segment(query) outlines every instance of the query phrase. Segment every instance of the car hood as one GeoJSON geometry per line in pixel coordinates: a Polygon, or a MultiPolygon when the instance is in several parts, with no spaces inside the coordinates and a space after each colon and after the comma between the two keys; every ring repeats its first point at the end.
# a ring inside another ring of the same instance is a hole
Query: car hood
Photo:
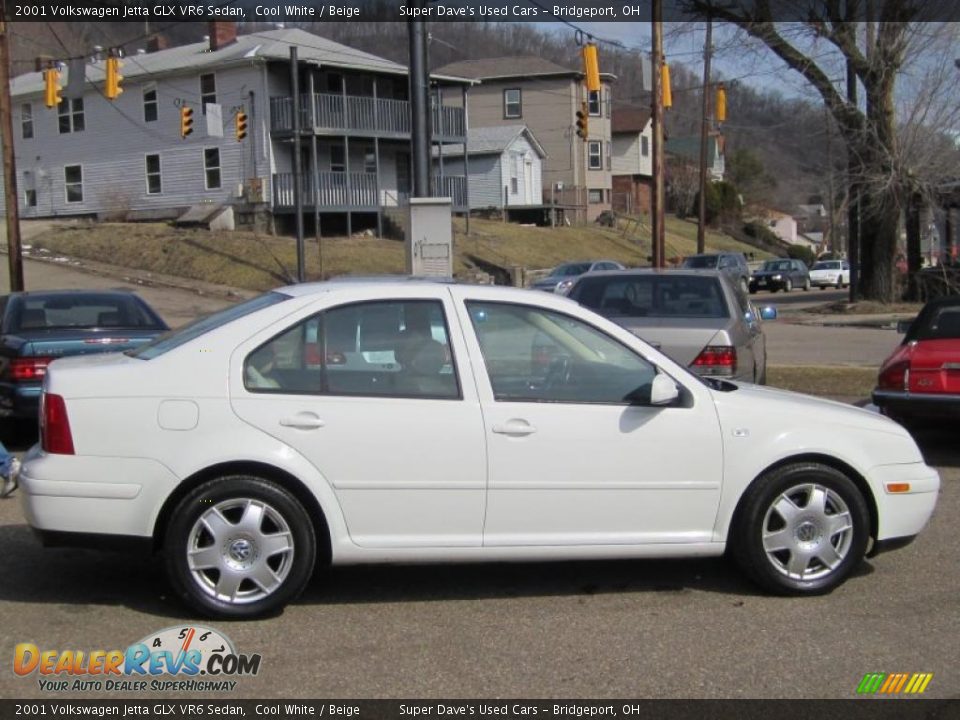
{"type": "Polygon", "coordinates": [[[858,458],[860,467],[887,464],[922,462],[922,456],[914,440],[904,428],[882,415],[851,405],[783,390],[743,383],[733,383],[737,389],[729,391],[712,390],[720,421],[726,437],[748,435],[766,438],[768,443],[790,449],[791,454],[807,452],[825,452],[839,457],[847,454],[858,458]]]}

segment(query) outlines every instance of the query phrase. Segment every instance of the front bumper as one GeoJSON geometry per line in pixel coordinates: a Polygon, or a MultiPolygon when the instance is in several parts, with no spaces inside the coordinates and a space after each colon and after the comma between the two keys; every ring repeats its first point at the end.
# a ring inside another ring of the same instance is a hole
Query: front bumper
{"type": "Polygon", "coordinates": [[[761,277],[759,278],[751,278],[749,282],[749,288],[752,290],[779,290],[785,287],[785,279],[775,280],[768,277],[761,277]]]}
{"type": "Polygon", "coordinates": [[[101,457],[47,454],[37,444],[25,455],[19,476],[20,502],[28,524],[36,530],[49,532],[148,537],[152,536],[160,509],[179,481],[168,468],[156,461],[137,458],[101,457]]]}
{"type": "Polygon", "coordinates": [[[885,415],[906,421],[951,420],[960,420],[960,395],[955,394],[913,393],[902,391],[875,389],[872,394],[872,401],[881,411],[885,415]]]}
{"type": "Polygon", "coordinates": [[[923,462],[878,466],[871,469],[869,475],[876,503],[878,524],[876,541],[879,549],[900,545],[917,535],[925,527],[933,512],[939,495],[940,481],[938,472],[923,462]],[[908,483],[911,488],[906,492],[889,492],[888,485],[908,483]]]}

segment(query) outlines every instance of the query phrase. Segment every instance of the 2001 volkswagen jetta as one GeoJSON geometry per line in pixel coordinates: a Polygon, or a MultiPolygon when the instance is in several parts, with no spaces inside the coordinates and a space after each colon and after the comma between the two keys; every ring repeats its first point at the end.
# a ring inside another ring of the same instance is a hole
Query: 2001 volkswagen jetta
{"type": "Polygon", "coordinates": [[[182,598],[208,616],[250,617],[280,608],[303,590],[317,562],[348,563],[704,556],[730,551],[748,575],[770,591],[788,594],[823,594],[843,582],[867,553],[904,543],[924,527],[936,503],[939,480],[906,432],[888,419],[852,407],[756,386],[698,378],[624,329],[564,298],[515,290],[430,283],[360,281],[301,285],[267,293],[127,353],[58,360],[50,366],[42,393],[41,442],[26,456],[21,475],[23,507],[30,523],[49,543],[143,539],[163,554],[171,583],[182,598]]]}

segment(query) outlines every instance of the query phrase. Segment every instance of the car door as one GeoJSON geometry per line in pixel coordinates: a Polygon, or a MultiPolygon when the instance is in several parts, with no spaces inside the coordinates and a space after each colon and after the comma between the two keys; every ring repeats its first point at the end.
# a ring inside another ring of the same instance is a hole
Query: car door
{"type": "Polygon", "coordinates": [[[451,312],[449,291],[439,286],[384,298],[373,288],[366,297],[326,304],[260,333],[236,349],[231,360],[231,401],[235,414],[309,460],[332,488],[340,504],[352,540],[358,545],[376,547],[480,546],[485,503],[486,463],[482,418],[469,368],[464,382],[465,347],[451,312]]]}
{"type": "Polygon", "coordinates": [[[574,306],[564,313],[518,302],[501,303],[484,300],[482,290],[456,289],[465,302],[459,309],[476,374],[483,413],[488,457],[488,489],[484,546],[583,545],[701,542],[711,539],[721,486],[723,459],[717,416],[707,389],[687,376],[683,393],[685,402],[674,407],[654,407],[648,403],[653,377],[662,371],[629,346],[640,342],[618,328],[608,335],[581,317],[587,313],[574,306]]]}

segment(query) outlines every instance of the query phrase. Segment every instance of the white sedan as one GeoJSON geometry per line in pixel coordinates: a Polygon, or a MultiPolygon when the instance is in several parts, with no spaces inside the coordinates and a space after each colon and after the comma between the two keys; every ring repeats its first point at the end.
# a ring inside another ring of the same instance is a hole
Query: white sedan
{"type": "Polygon", "coordinates": [[[815,263],[809,273],[811,286],[823,288],[831,287],[842,288],[850,285],[850,267],[847,260],[823,260],[815,263]]]}
{"type": "Polygon", "coordinates": [[[69,358],[52,362],[44,382],[40,444],[27,453],[20,476],[23,508],[29,522],[48,543],[142,542],[163,554],[170,582],[182,599],[207,616],[246,618],[277,610],[300,594],[318,563],[542,560],[733,555],[749,576],[774,593],[810,595],[830,591],[846,579],[866,554],[906,543],[924,527],[935,506],[940,482],[905,429],[881,416],[848,406],[757,386],[699,378],[626,330],[563,297],[502,288],[419,282],[356,281],[290,286],[235,306],[128,353],[69,358]]]}

